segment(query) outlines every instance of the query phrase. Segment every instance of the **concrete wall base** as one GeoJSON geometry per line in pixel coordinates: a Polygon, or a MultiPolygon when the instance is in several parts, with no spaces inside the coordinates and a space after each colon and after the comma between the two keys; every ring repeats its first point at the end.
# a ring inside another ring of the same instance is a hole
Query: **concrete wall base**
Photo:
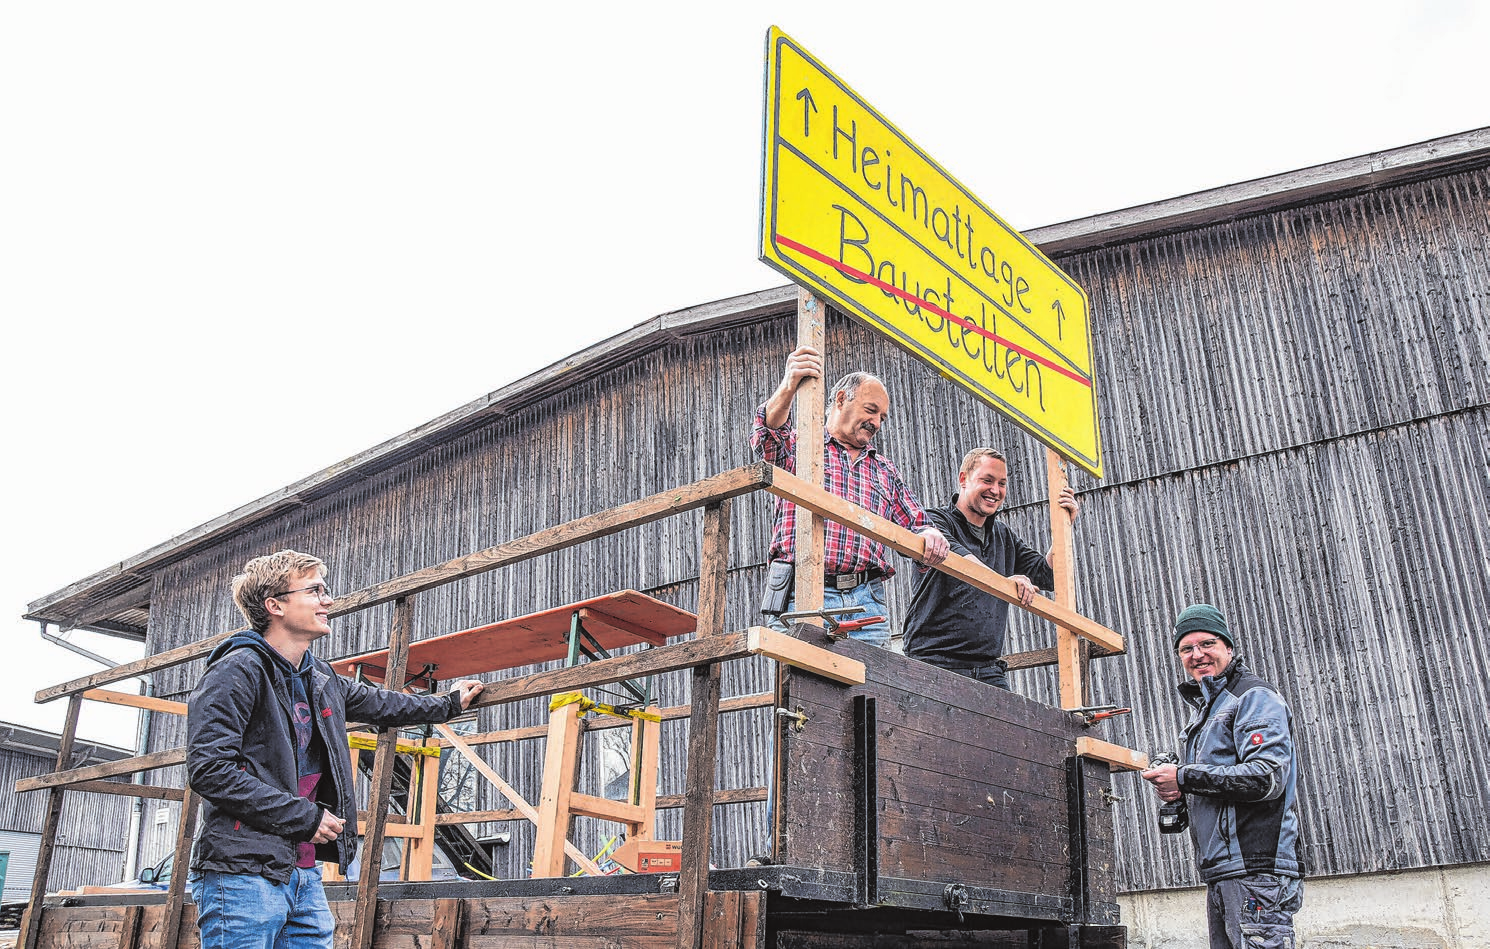
{"type": "MultiPolygon", "coordinates": [[[[1298,949],[1485,949],[1490,946],[1490,864],[1341,877],[1308,879],[1305,884],[1304,906],[1295,919],[1298,949]]],[[[1119,896],[1130,949],[1207,949],[1203,889],[1129,893],[1119,896]]]]}

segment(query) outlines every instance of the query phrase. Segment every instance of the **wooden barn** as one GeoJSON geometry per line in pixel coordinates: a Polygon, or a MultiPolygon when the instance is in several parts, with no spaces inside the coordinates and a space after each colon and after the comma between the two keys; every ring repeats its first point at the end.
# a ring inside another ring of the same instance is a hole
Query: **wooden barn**
{"type": "MultiPolygon", "coordinates": [[[[118,832],[131,821],[131,802],[122,797],[78,794],[70,796],[59,820],[56,852],[51,866],[53,888],[67,889],[97,882],[118,880],[126,865],[125,855],[127,836],[118,832]]],[[[29,897],[47,804],[45,796],[8,793],[0,796],[0,887],[6,905],[23,904],[29,897]]],[[[11,722],[0,722],[0,787],[11,789],[19,781],[55,771],[60,736],[56,733],[11,722]]],[[[129,758],[131,751],[101,743],[77,743],[73,757],[78,766],[87,766],[129,758]]],[[[14,928],[19,920],[15,913],[0,913],[0,929],[14,928]]]]}
{"type": "MultiPolygon", "coordinates": [[[[1242,655],[1291,700],[1301,753],[1302,838],[1314,893],[1332,893],[1345,912],[1307,903],[1299,926],[1347,944],[1410,917],[1419,932],[1490,932],[1481,892],[1490,860],[1486,604],[1490,532],[1490,128],[1032,231],[1026,235],[1089,292],[1107,478],[1072,475],[1084,508],[1076,533],[1077,610],[1126,638],[1126,653],[1092,662],[1094,700],[1134,709],[1097,727],[1101,738],[1144,752],[1172,747],[1180,723],[1169,624],[1187,603],[1209,601],[1227,612],[1242,655]]],[[[752,626],[764,572],[772,499],[766,490],[741,490],[725,509],[703,506],[609,531],[583,519],[750,466],[749,413],[773,388],[795,339],[796,290],[785,287],[661,315],[405,434],[30,604],[28,619],[143,639],[156,656],[240,625],[226,585],[246,559],[287,545],[325,558],[338,591],[367,591],[574,521],[587,524],[585,541],[419,586],[415,641],[629,590],[742,631],[752,626]]],[[[1153,797],[1134,775],[1091,780],[1092,814],[1066,813],[1061,846],[1093,845],[1090,886],[1074,898],[1071,853],[993,851],[978,832],[952,831],[957,805],[912,794],[861,802],[820,833],[820,868],[870,859],[884,880],[920,881],[929,892],[895,905],[936,917],[867,916],[883,945],[909,945],[911,927],[957,929],[965,913],[993,918],[1008,910],[929,889],[985,866],[1060,864],[1065,907],[1048,918],[1114,923],[1106,881],[1122,900],[1131,945],[1176,926],[1180,892],[1197,884],[1188,842],[1158,835],[1153,797]],[[851,847],[856,812],[880,846],[851,847]]],[[[1037,547],[1048,538],[1044,448],[927,368],[845,317],[829,313],[828,375],[866,368],[902,398],[878,442],[929,504],[949,501],[960,456],[975,445],[1000,446],[1010,458],[1011,490],[1004,517],[1037,547]]],[[[789,743],[774,654],[767,651],[722,660],[712,863],[738,869],[773,844],[764,801],[775,735],[789,743]]],[[[479,747],[483,762],[529,802],[543,793],[544,741],[551,708],[537,695],[483,709],[471,731],[514,736],[479,747]]],[[[493,878],[524,879],[540,841],[490,783],[476,783],[469,809],[497,814],[471,829],[493,878]]],[[[1057,710],[1053,670],[1034,664],[1011,674],[1016,695],[997,698],[985,714],[1046,732],[1063,747],[1083,729],[1057,710]]],[[[680,840],[690,734],[681,712],[660,727],[658,839],[680,840]]],[[[848,690],[880,701],[880,788],[895,784],[886,774],[886,715],[908,687],[951,696],[959,684],[913,679],[927,668],[899,657],[853,657],[894,693],[848,690]]],[[[396,605],[369,595],[370,608],[344,614],[320,654],[347,657],[386,647],[396,605]]],[[[811,945],[807,908],[825,892],[800,890],[791,920],[763,922],[758,944],[811,945]]],[[[993,725],[948,697],[944,733],[995,756],[1006,752],[970,736],[993,725]]],[[[155,695],[183,702],[201,669],[199,661],[155,670],[155,695]]],[[[1052,645],[1051,624],[1018,614],[1011,629],[1014,650],[1033,654],[1052,645]]],[[[686,707],[697,672],[658,675],[655,705],[686,707]]],[[[599,853],[612,832],[604,820],[580,818],[572,840],[582,853],[599,853]]],[[[180,718],[157,713],[151,750],[163,754],[185,740],[180,718]]],[[[596,796],[625,769],[584,768],[578,790],[596,796]]],[[[853,695],[818,700],[853,734],[853,695]]],[[[913,570],[902,570],[891,587],[892,621],[898,622],[913,570]]],[[[585,736],[585,761],[605,760],[609,730],[585,736]]],[[[804,885],[758,873],[771,900],[804,885]]],[[[142,864],[164,854],[170,840],[136,840],[142,864]]],[[[1033,868],[1001,894],[1039,891],[1033,868]]],[[[995,780],[1015,794],[1026,777],[1013,770],[995,780]]],[[[867,907],[862,865],[849,904],[867,907]]],[[[501,673],[543,676],[563,662],[501,673]]],[[[840,768],[863,749],[829,753],[840,768]]]]}

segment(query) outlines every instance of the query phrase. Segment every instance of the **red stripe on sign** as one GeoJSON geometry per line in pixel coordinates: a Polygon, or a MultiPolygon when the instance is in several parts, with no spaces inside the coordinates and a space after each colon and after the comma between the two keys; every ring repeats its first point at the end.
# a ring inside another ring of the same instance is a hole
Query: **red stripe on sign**
{"type": "Polygon", "coordinates": [[[797,251],[846,275],[865,282],[897,297],[914,303],[950,321],[1009,349],[1034,362],[1087,387],[1092,385],[1091,381],[1082,375],[1019,346],[963,318],[957,316],[923,299],[856,269],[852,268],[813,249],[780,235],[775,235],[776,242],[789,249],[797,251]]]}

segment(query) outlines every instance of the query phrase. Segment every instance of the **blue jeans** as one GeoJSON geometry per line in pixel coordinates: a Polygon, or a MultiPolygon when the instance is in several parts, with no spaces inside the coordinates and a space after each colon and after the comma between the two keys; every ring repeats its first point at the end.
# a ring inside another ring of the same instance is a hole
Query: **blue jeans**
{"type": "Polygon", "coordinates": [[[1211,949],[1295,949],[1294,914],[1302,907],[1302,881],[1296,878],[1264,873],[1216,881],[1207,886],[1207,914],[1211,949]]]}
{"type": "Polygon", "coordinates": [[[202,871],[192,872],[189,882],[197,910],[202,949],[332,949],[335,923],[323,890],[321,868],[317,866],[309,869],[294,868],[290,881],[282,885],[257,875],[202,871]]]}
{"type": "MultiPolygon", "coordinates": [[[[864,608],[861,613],[848,615],[840,619],[849,620],[876,616],[889,617],[885,604],[883,579],[873,579],[843,592],[829,587],[824,590],[824,608],[834,608],[856,606],[864,608]]],[[[891,633],[888,621],[849,631],[848,636],[883,648],[890,647],[891,633]]],[[[785,632],[790,627],[777,616],[764,614],[767,626],[778,631],[785,632]]],[[[788,599],[784,612],[791,613],[795,607],[794,592],[788,599]]]]}

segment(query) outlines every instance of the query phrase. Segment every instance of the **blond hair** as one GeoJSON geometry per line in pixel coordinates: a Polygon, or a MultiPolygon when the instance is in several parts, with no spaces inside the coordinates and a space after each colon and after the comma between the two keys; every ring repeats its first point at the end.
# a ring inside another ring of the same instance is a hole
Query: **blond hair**
{"type": "Polygon", "coordinates": [[[324,573],[325,563],[319,558],[292,550],[286,549],[250,560],[232,582],[232,595],[238,608],[256,632],[263,633],[269,628],[270,616],[264,605],[265,600],[285,591],[292,578],[308,572],[324,573]]]}

